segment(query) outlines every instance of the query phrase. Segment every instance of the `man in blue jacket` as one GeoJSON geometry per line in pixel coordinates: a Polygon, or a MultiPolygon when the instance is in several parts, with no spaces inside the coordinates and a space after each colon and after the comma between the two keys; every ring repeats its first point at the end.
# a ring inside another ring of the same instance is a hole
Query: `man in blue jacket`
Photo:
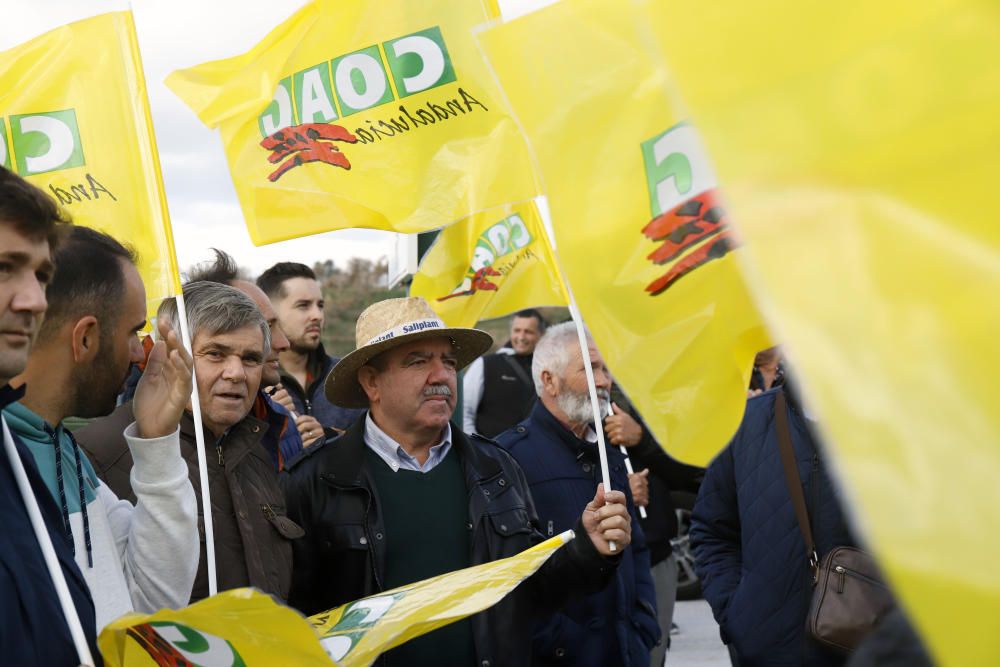
{"type": "Polygon", "coordinates": [[[825,470],[812,428],[788,379],[785,386],[750,399],[742,422],[734,438],[709,466],[693,511],[690,538],[705,599],[709,602],[736,665],[843,665],[844,658],[824,650],[805,634],[806,617],[812,593],[812,577],[806,549],[796,518],[781,461],[774,416],[776,394],[785,391],[789,426],[816,546],[820,559],[834,546],[853,546],[835,490],[825,470]]]}
{"type": "MultiPolygon", "coordinates": [[[[75,561],[63,529],[61,516],[34,464],[32,454],[8,430],[5,423],[0,431],[0,515],[5,523],[0,533],[0,654],[5,665],[78,665],[83,657],[78,654],[29,516],[25,499],[16,483],[15,470],[23,467],[32,494],[36,500],[92,657],[99,662],[93,600],[75,561]]],[[[12,389],[7,382],[23,371],[36,333],[46,310],[45,288],[53,273],[52,254],[60,238],[64,219],[54,202],[41,191],[0,166],[0,410],[23,395],[23,388],[12,389]]]]}
{"type": "MultiPolygon", "coordinates": [[[[544,534],[551,536],[571,527],[592,496],[601,476],[592,411],[582,355],[574,323],[570,322],[551,327],[535,348],[531,371],[539,398],[528,419],[497,437],[498,443],[514,457],[525,473],[544,534]]],[[[610,480],[613,489],[625,491],[633,528],[631,546],[623,551],[614,579],[602,590],[571,603],[537,627],[533,641],[533,665],[549,665],[649,667],[651,650],[660,637],[648,550],[637,517],[622,456],[615,448],[608,447],[610,480]]],[[[609,413],[611,379],[604,361],[593,342],[589,341],[588,363],[592,366],[603,414],[609,413]]]]}

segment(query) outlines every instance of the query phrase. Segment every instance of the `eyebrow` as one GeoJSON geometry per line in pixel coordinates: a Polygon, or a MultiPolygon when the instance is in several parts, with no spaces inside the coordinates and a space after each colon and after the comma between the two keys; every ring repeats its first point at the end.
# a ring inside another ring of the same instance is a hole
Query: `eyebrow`
{"type": "MultiPolygon", "coordinates": [[[[30,263],[33,257],[27,253],[19,251],[1,251],[0,256],[4,261],[11,262],[19,266],[22,266],[30,263]]],[[[54,272],[55,266],[51,259],[45,258],[37,268],[38,271],[45,271],[50,273],[54,272]]]]}

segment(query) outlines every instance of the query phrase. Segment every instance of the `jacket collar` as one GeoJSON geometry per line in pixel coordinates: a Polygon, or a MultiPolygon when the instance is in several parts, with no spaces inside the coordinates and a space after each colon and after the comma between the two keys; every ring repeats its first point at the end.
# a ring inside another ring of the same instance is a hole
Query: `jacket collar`
{"type": "Polygon", "coordinates": [[[529,418],[533,422],[552,437],[565,445],[575,453],[584,452],[597,455],[597,444],[579,438],[563,425],[544,405],[541,400],[536,401],[529,418]]]}
{"type": "Polygon", "coordinates": [[[14,388],[9,384],[4,384],[0,389],[0,411],[6,408],[11,404],[21,399],[25,395],[26,385],[22,385],[18,388],[14,388]]]}
{"type": "MultiPolygon", "coordinates": [[[[327,457],[321,475],[340,486],[361,484],[362,470],[365,459],[365,445],[364,438],[367,411],[358,418],[346,432],[333,443],[326,445],[332,447],[331,455],[327,457]]],[[[496,460],[483,454],[471,443],[469,438],[456,424],[451,423],[452,445],[458,452],[465,468],[467,480],[476,483],[489,479],[503,471],[496,460]]]]}
{"type": "MultiPolygon", "coordinates": [[[[258,445],[268,430],[268,423],[249,415],[229,429],[221,439],[216,439],[210,430],[203,425],[203,430],[206,448],[214,447],[221,444],[224,448],[224,452],[227,462],[236,463],[254,446],[258,445]]],[[[186,409],[180,421],[180,433],[182,441],[187,441],[194,447],[196,442],[193,415],[186,409]]]]}

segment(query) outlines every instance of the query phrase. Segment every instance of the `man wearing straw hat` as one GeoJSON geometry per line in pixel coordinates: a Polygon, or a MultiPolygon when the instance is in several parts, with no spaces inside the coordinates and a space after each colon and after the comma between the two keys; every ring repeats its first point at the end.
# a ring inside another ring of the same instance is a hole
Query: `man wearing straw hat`
{"type": "MultiPolygon", "coordinates": [[[[3,419],[0,458],[0,514],[4,522],[0,537],[0,652],[6,665],[80,665],[97,653],[94,605],[85,581],[76,564],[63,527],[61,515],[35,465],[31,451],[12,434],[3,419]],[[60,601],[59,588],[67,595],[60,601]]],[[[45,289],[54,272],[52,256],[59,242],[66,220],[53,201],[45,193],[0,166],[0,410],[19,398],[25,388],[14,389],[7,383],[24,370],[35,337],[47,307],[45,289]]]]}
{"type": "MultiPolygon", "coordinates": [[[[543,539],[523,473],[512,458],[487,439],[466,435],[449,420],[455,406],[457,372],[491,347],[492,337],[479,330],[446,327],[423,298],[403,298],[376,303],[361,314],[356,327],[356,350],[336,364],[326,381],[326,395],[335,405],[368,409],[342,436],[308,452],[290,467],[284,482],[290,517],[306,529],[306,537],[296,543],[291,605],[312,614],[372,594],[450,571],[514,555],[543,539]]],[[[623,492],[600,489],[574,526],[575,538],[562,548],[534,575],[493,608],[404,644],[384,656],[387,665],[528,665],[531,659],[531,628],[538,615],[557,609],[574,594],[600,590],[610,579],[632,534],[623,492]],[[610,541],[616,542],[620,551],[612,552],[610,541]]]]}

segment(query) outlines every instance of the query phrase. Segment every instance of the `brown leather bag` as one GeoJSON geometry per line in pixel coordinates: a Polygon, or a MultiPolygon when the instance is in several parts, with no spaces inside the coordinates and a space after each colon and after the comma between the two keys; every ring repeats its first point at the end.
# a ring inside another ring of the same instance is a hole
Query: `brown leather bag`
{"type": "Polygon", "coordinates": [[[895,601],[874,559],[868,554],[856,548],[843,546],[832,549],[819,561],[812,533],[802,485],[795,460],[787,414],[787,403],[783,391],[776,394],[775,407],[776,428],[783,466],[794,509],[806,545],[813,576],[814,589],[807,620],[807,632],[820,643],[842,653],[850,653],[872,632],[881,620],[895,606],[895,601]]]}

